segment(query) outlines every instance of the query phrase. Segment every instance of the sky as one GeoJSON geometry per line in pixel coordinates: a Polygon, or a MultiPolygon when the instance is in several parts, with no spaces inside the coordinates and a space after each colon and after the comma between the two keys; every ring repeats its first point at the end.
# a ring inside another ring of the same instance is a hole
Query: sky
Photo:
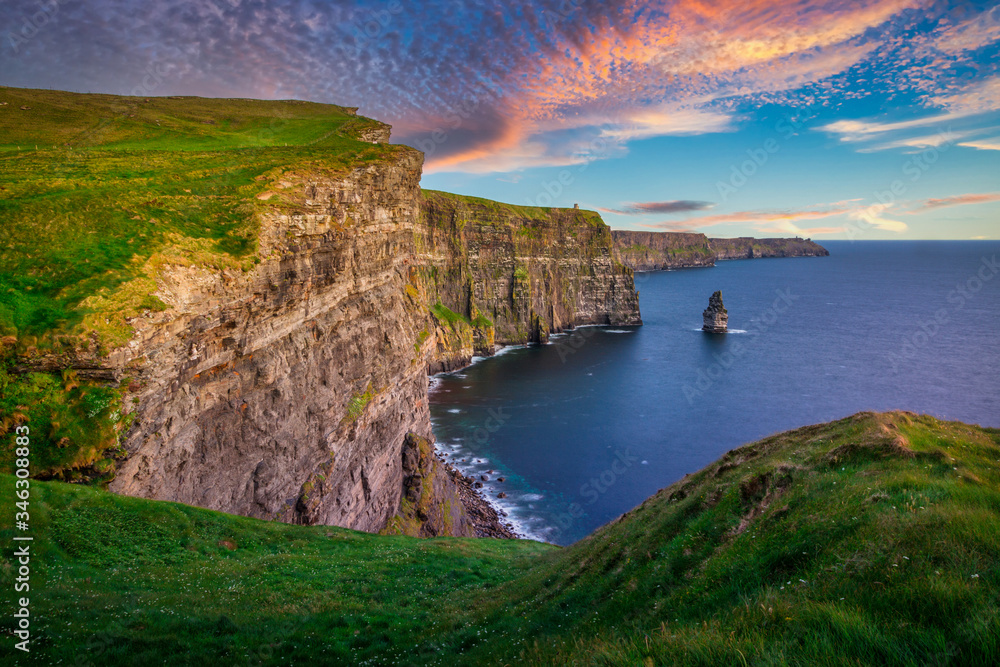
{"type": "Polygon", "coordinates": [[[123,94],[302,99],[360,107],[360,113],[393,124],[393,140],[425,151],[424,187],[538,206],[573,206],[598,210],[613,228],[653,231],[698,231],[713,236],[802,236],[818,239],[1000,239],[1000,3],[923,0],[664,1],[500,0],[325,2],[318,0],[4,0],[0,8],[0,85],[123,94]]]}

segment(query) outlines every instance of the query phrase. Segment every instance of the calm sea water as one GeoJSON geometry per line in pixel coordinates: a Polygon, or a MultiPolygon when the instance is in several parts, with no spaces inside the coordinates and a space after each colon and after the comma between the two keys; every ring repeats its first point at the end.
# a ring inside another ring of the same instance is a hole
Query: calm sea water
{"type": "Polygon", "coordinates": [[[582,328],[547,345],[510,349],[463,370],[433,379],[431,412],[440,450],[468,474],[489,476],[484,489],[492,498],[502,491],[508,496],[498,502],[524,534],[558,544],[572,543],[688,473],[698,470],[730,449],[778,431],[843,417],[859,411],[903,409],[990,426],[1000,426],[1000,271],[993,262],[1000,257],[999,242],[829,242],[832,257],[721,262],[716,268],[637,274],[644,327],[631,328],[582,328]],[[729,315],[730,335],[711,335],[700,332],[702,312],[714,290],[721,290],[729,315]]]}

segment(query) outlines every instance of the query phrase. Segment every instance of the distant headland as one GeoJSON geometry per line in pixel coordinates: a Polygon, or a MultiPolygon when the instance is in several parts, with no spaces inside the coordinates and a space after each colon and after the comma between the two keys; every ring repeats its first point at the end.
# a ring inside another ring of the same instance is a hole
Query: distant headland
{"type": "Polygon", "coordinates": [[[612,230],[615,257],[625,265],[637,271],[644,271],[715,266],[716,262],[721,260],[781,257],[820,257],[830,255],[827,250],[810,239],[794,238],[770,238],[760,239],[745,237],[728,239],[720,238],[710,238],[700,233],[672,232],[647,232],[612,230]]]}

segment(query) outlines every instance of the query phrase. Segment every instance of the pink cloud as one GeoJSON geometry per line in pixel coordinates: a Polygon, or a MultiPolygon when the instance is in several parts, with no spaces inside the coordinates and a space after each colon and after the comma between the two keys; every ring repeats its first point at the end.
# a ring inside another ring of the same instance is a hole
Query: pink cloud
{"type": "Polygon", "coordinates": [[[927,211],[946,207],[987,203],[1000,201],[1000,192],[992,193],[973,193],[941,198],[933,198],[925,200],[917,206],[909,211],[911,213],[921,213],[927,211]]]}

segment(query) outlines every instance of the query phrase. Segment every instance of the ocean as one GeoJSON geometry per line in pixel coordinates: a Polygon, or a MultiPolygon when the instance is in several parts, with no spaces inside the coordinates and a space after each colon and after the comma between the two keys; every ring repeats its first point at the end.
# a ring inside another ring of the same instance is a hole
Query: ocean
{"type": "Polygon", "coordinates": [[[906,410],[1000,428],[1000,242],[823,242],[831,257],[725,261],[712,268],[636,274],[643,327],[585,327],[553,338],[549,345],[508,348],[463,370],[433,377],[430,396],[433,427],[440,452],[467,474],[488,477],[483,489],[523,535],[559,544],[571,544],[689,473],[695,472],[731,449],[779,431],[844,417],[863,410],[906,410]],[[701,333],[702,313],[715,290],[721,290],[729,316],[729,335],[701,333]]]}

